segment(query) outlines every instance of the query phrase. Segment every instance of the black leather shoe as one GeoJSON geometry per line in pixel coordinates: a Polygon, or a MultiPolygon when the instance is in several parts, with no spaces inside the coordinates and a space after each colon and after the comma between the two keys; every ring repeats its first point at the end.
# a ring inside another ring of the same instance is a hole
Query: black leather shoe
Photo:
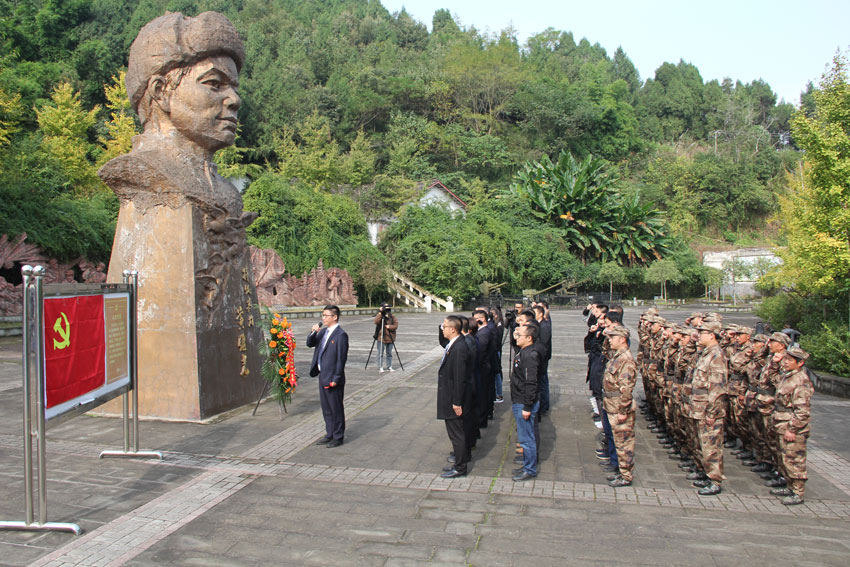
{"type": "Polygon", "coordinates": [[[467,472],[461,472],[455,469],[454,467],[449,470],[444,472],[439,475],[443,478],[453,478],[466,476],[467,472]]]}
{"type": "Polygon", "coordinates": [[[703,480],[697,480],[692,482],[692,485],[699,488],[703,488],[707,487],[712,484],[710,480],[706,479],[701,479],[703,480]]]}
{"type": "Polygon", "coordinates": [[[520,482],[528,480],[532,480],[537,477],[535,476],[537,475],[532,475],[524,471],[522,473],[512,476],[512,480],[516,482],[520,482]]]}
{"type": "Polygon", "coordinates": [[[780,496],[789,496],[793,494],[793,493],[789,488],[785,487],[778,488],[773,488],[769,491],[771,495],[780,496]]]}
{"type": "Polygon", "coordinates": [[[615,474],[609,474],[606,478],[609,482],[621,477],[622,476],[618,473],[613,473],[615,474]]]}
{"type": "Polygon", "coordinates": [[[448,472],[455,469],[453,468],[455,468],[453,464],[449,464],[445,466],[442,469],[443,472],[448,472]]]}
{"type": "Polygon", "coordinates": [[[758,473],[758,476],[764,480],[768,480],[777,477],[776,471],[768,471],[766,472],[758,473]]]}
{"type": "Polygon", "coordinates": [[[770,479],[763,484],[768,487],[785,487],[787,484],[786,480],[782,476],[770,479]]]}
{"type": "Polygon", "coordinates": [[[334,448],[342,445],[343,443],[343,439],[334,439],[327,443],[326,447],[329,448],[334,448]]]}
{"type": "Polygon", "coordinates": [[[693,460],[689,459],[690,460],[685,460],[680,462],[678,466],[681,469],[690,468],[688,467],[693,467],[695,463],[693,460]]]}
{"type": "Polygon", "coordinates": [[[755,459],[755,456],[752,452],[747,450],[748,451],[742,451],[735,455],[738,459],[745,460],[755,459]]]}
{"type": "Polygon", "coordinates": [[[513,462],[515,464],[523,464],[524,460],[524,458],[522,455],[518,455],[514,457],[513,462]]]}
{"type": "Polygon", "coordinates": [[[724,442],[723,446],[726,448],[733,448],[737,446],[737,440],[730,440],[725,442],[724,442]]]}
{"type": "Polygon", "coordinates": [[[752,467],[759,465],[760,464],[756,461],[752,459],[744,459],[743,458],[742,463],[743,466],[752,467]]]}
{"type": "Polygon", "coordinates": [[[631,486],[632,481],[622,478],[615,479],[609,482],[609,486],[614,487],[624,487],[631,486]]]}
{"type": "Polygon", "coordinates": [[[687,475],[686,478],[688,480],[704,480],[707,478],[704,472],[700,471],[696,471],[687,475]]]}
{"type": "Polygon", "coordinates": [[[332,438],[323,438],[314,443],[318,446],[326,445],[332,441],[332,438]]]}
{"type": "Polygon", "coordinates": [[[750,469],[754,472],[759,473],[772,471],[773,468],[772,465],[766,462],[761,462],[754,466],[750,469]]]}
{"type": "Polygon", "coordinates": [[[448,463],[453,465],[456,461],[455,456],[453,455],[449,455],[451,456],[447,457],[447,461],[448,463]]]}
{"type": "Polygon", "coordinates": [[[512,475],[515,476],[520,474],[524,471],[524,467],[520,467],[518,468],[512,469],[512,475]]]}
{"type": "Polygon", "coordinates": [[[721,493],[721,486],[711,480],[709,485],[699,490],[698,491],[698,495],[705,496],[710,496],[717,495],[721,493]]]}

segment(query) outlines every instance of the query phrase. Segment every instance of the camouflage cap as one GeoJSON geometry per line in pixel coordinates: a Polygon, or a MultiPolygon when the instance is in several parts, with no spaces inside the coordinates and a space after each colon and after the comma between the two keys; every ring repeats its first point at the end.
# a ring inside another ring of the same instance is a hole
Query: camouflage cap
{"type": "Polygon", "coordinates": [[[799,347],[793,346],[787,349],[786,354],[800,361],[805,361],[809,357],[809,353],[799,347]]]}
{"type": "Polygon", "coordinates": [[[232,23],[222,14],[215,12],[204,12],[195,17],[187,17],[180,13],[168,13],[153,20],[142,28],[130,47],[128,68],[125,78],[125,84],[133,109],[138,111],[138,106],[144,95],[151,77],[155,75],[164,75],[171,70],[184,65],[192,65],[208,57],[223,54],[230,56],[236,65],[237,71],[241,70],[245,58],[244,45],[232,23]]]}
{"type": "Polygon", "coordinates": [[[646,320],[650,322],[651,323],[655,323],[662,324],[665,320],[665,319],[659,316],[655,315],[651,315],[646,317],[646,320]]]}
{"type": "Polygon", "coordinates": [[[724,328],[726,329],[725,330],[737,333],[740,328],[741,327],[737,324],[733,323],[728,323],[724,328]]]}
{"type": "Polygon", "coordinates": [[[709,321],[704,321],[701,325],[697,327],[697,331],[706,331],[711,332],[716,335],[720,335],[722,328],[719,322],[709,321]]]}
{"type": "Polygon", "coordinates": [[[769,340],[772,340],[781,343],[787,347],[791,344],[791,340],[790,336],[784,333],[780,332],[775,332],[770,335],[769,340]]]}
{"type": "Polygon", "coordinates": [[[705,317],[705,313],[703,312],[693,312],[690,316],[690,318],[703,318],[705,317]]]}
{"type": "Polygon", "coordinates": [[[645,311],[645,315],[650,316],[650,315],[655,316],[659,315],[658,314],[658,310],[654,307],[650,307],[645,311]]]}
{"type": "Polygon", "coordinates": [[[684,335],[688,335],[691,333],[691,329],[685,325],[677,324],[676,326],[675,324],[673,329],[675,333],[684,335]]]}
{"type": "Polygon", "coordinates": [[[628,338],[630,337],[630,332],[628,328],[624,326],[620,325],[614,325],[606,328],[603,332],[603,334],[609,337],[614,336],[618,336],[628,338]]]}
{"type": "Polygon", "coordinates": [[[752,337],[752,340],[756,342],[762,342],[767,343],[770,338],[769,336],[763,333],[758,333],[752,337]]]}
{"type": "Polygon", "coordinates": [[[743,334],[752,336],[753,335],[755,331],[752,327],[740,326],[737,332],[739,334],[743,334]]]}

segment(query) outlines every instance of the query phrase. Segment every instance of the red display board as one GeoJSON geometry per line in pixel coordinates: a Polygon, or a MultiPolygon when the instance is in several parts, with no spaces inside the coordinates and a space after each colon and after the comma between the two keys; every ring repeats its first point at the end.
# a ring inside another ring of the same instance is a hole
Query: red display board
{"type": "Polygon", "coordinates": [[[130,385],[129,366],[129,316],[130,298],[129,293],[91,293],[76,295],[63,294],[43,299],[44,326],[44,387],[46,416],[48,420],[70,412],[83,410],[105,396],[112,397],[121,389],[130,385]]]}

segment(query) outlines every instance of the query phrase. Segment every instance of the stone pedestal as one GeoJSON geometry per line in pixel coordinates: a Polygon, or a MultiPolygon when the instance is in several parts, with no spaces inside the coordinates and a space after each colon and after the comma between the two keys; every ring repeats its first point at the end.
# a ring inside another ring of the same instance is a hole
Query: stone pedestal
{"type": "MultiPolygon", "coordinates": [[[[263,340],[247,247],[225,264],[216,264],[220,256],[210,250],[221,247],[211,241],[203,213],[189,202],[178,207],[152,206],[142,212],[132,201],[123,201],[120,210],[108,277],[108,282],[121,282],[124,269],[139,270],[138,332],[139,404],[141,417],[183,420],[201,420],[255,401],[262,390],[261,359],[257,352],[259,341],[263,340]]],[[[117,414],[121,412],[120,399],[103,406],[104,413],[117,414]]]]}

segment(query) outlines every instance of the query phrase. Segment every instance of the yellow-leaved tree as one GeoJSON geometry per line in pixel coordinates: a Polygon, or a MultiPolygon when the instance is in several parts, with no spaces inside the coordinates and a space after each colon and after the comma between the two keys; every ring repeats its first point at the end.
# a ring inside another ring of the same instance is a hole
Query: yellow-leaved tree
{"type": "Polygon", "coordinates": [[[60,166],[67,179],[67,186],[78,194],[89,194],[106,188],[97,176],[95,162],[98,147],[89,141],[89,130],[96,124],[99,105],[87,112],[83,107],[79,96],[70,83],[65,82],[58,85],[54,90],[50,101],[36,111],[38,123],[43,135],[41,146],[47,157],[55,160],[60,166]]]}
{"type": "Polygon", "coordinates": [[[104,87],[107,102],[106,107],[110,114],[110,119],[106,126],[106,135],[99,136],[99,143],[104,148],[97,161],[98,166],[102,165],[112,159],[129,152],[132,148],[132,139],[138,132],[131,105],[126,91],[125,80],[126,71],[122,70],[118,75],[112,77],[112,83],[104,87]]]}

